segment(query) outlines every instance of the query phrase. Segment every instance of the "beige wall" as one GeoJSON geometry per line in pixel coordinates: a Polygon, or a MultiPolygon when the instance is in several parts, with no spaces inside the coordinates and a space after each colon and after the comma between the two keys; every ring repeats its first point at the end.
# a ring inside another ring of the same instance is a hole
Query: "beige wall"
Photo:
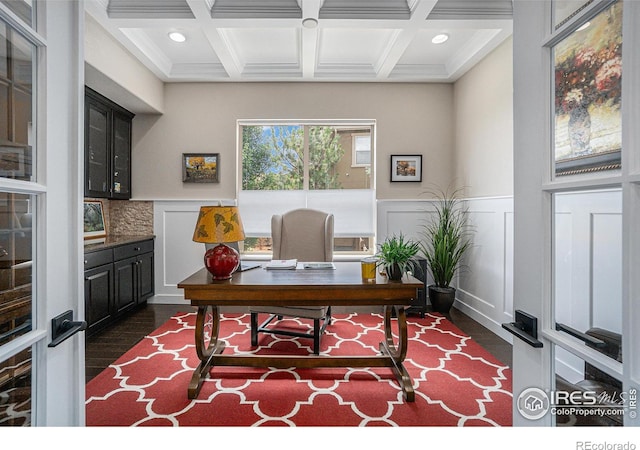
{"type": "Polygon", "coordinates": [[[513,75],[512,38],[509,38],[477,65],[454,84],[455,138],[455,150],[453,164],[455,181],[458,186],[466,186],[465,195],[469,197],[484,197],[513,195],[513,75]]]}
{"type": "Polygon", "coordinates": [[[132,159],[134,179],[132,188],[135,199],[153,200],[186,199],[233,199],[236,195],[237,168],[236,157],[237,119],[375,119],[377,129],[377,195],[378,199],[419,198],[430,182],[447,185],[453,173],[453,157],[454,141],[453,86],[449,84],[333,83],[172,83],[165,85],[163,115],[149,115],[139,114],[134,118],[132,159]],[[195,184],[183,183],[181,170],[182,154],[191,152],[220,153],[220,184],[195,184]],[[423,154],[423,183],[389,183],[389,158],[390,154],[423,154]]]}

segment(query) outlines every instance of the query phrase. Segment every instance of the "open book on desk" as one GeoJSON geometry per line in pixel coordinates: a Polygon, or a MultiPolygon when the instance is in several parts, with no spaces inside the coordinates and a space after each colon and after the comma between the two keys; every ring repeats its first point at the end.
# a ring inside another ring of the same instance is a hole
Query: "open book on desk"
{"type": "Polygon", "coordinates": [[[272,260],[268,263],[265,266],[267,270],[291,270],[296,269],[297,263],[297,259],[289,259],[287,260],[272,260]]]}
{"type": "Polygon", "coordinates": [[[331,262],[307,262],[303,263],[303,269],[319,270],[336,269],[335,265],[331,262]]]}

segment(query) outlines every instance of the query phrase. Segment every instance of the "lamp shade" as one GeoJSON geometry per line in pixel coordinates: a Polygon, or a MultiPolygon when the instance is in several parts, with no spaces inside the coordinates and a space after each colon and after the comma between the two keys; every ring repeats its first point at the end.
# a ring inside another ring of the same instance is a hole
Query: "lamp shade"
{"type": "Polygon", "coordinates": [[[208,244],[217,243],[218,245],[205,251],[204,264],[214,280],[228,280],[239,266],[240,260],[239,253],[234,249],[224,244],[244,240],[245,236],[243,226],[238,212],[238,208],[234,206],[202,206],[200,210],[193,236],[193,241],[208,244]]]}
{"type": "Polygon", "coordinates": [[[201,206],[192,241],[204,243],[219,243],[236,242],[244,240],[245,236],[241,219],[238,210],[237,206],[201,206]]]}

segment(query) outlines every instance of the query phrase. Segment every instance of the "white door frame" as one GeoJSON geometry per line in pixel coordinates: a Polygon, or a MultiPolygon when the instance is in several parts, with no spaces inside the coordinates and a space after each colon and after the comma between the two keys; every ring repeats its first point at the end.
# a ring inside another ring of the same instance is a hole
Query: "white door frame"
{"type": "MultiPolygon", "coordinates": [[[[640,40],[640,32],[634,26],[640,19],[640,2],[624,1],[623,24],[623,135],[622,170],[618,172],[605,172],[596,175],[557,181],[552,179],[552,157],[551,50],[544,45],[551,39],[551,1],[514,0],[514,7],[514,299],[514,308],[522,310],[538,318],[538,337],[544,346],[536,349],[518,338],[513,341],[514,398],[513,423],[517,426],[552,425],[552,416],[548,414],[536,420],[525,419],[519,412],[517,400],[521,393],[532,387],[547,391],[552,390],[555,372],[552,348],[555,344],[564,347],[589,363],[618,372],[625,392],[640,389],[640,357],[637,350],[640,334],[637,325],[640,321],[640,283],[637,272],[640,265],[640,238],[638,228],[640,221],[640,132],[631,117],[638,117],[640,101],[640,50],[632,44],[640,40]],[[622,264],[623,364],[619,368],[593,350],[578,346],[564,334],[553,329],[553,193],[607,187],[621,188],[623,201],[622,264]]],[[[572,19],[576,21],[605,4],[606,1],[596,0],[572,19]]],[[[640,425],[637,415],[625,414],[625,425],[640,425]]]]}
{"type": "Polygon", "coordinates": [[[75,320],[81,321],[84,317],[83,260],[83,211],[84,59],[84,0],[55,1],[35,0],[35,28],[25,23],[4,5],[0,5],[0,14],[3,20],[35,46],[33,89],[35,182],[0,179],[0,190],[35,196],[33,264],[32,330],[0,348],[0,360],[10,357],[23,349],[32,347],[32,368],[31,426],[84,426],[85,396],[84,349],[84,333],[78,333],[55,347],[48,346],[52,339],[51,319],[68,310],[73,310],[75,320]]]}
{"type": "MultiPolygon", "coordinates": [[[[39,121],[46,124],[45,131],[44,179],[47,187],[45,211],[46,223],[40,236],[44,236],[44,257],[40,259],[39,273],[44,273],[44,290],[46,298],[45,314],[38,314],[40,319],[44,315],[50,343],[51,337],[51,319],[68,310],[74,310],[74,320],[84,320],[83,243],[84,111],[84,0],[58,2],[38,2],[38,8],[45,7],[44,15],[45,35],[47,40],[46,57],[38,63],[44,69],[41,81],[45,87],[42,91],[45,103],[43,114],[39,115],[39,121]]],[[[55,426],[71,426],[84,425],[85,411],[84,333],[80,332],[55,348],[46,348],[44,375],[38,369],[39,387],[44,383],[45,404],[41,405],[39,395],[37,405],[38,425],[55,426]]]]}

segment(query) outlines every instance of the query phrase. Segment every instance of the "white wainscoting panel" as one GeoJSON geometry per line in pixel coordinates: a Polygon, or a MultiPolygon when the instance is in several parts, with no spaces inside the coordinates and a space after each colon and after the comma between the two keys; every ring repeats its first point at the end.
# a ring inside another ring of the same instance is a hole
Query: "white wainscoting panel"
{"type": "Polygon", "coordinates": [[[583,332],[592,327],[600,327],[617,333],[621,333],[622,315],[622,196],[620,190],[601,190],[603,191],[571,192],[555,194],[555,293],[556,319],[583,332]]]}
{"type": "Polygon", "coordinates": [[[465,268],[460,272],[457,282],[457,291],[458,308],[498,334],[506,338],[507,334],[500,324],[513,321],[513,198],[482,198],[468,200],[469,222],[474,231],[472,235],[472,245],[464,259],[465,268]]]}
{"type": "MultiPolygon", "coordinates": [[[[584,331],[593,325],[619,332],[621,317],[620,267],[622,255],[620,206],[621,196],[619,191],[604,191],[596,193],[570,193],[557,195],[555,222],[556,238],[555,249],[555,281],[556,311],[557,319],[584,331]]],[[[501,324],[513,321],[513,197],[467,199],[470,222],[474,227],[473,247],[464,260],[468,267],[455,282],[457,290],[456,307],[510,343],[512,336],[501,328],[501,324]]],[[[218,201],[171,201],[154,201],[154,232],[156,236],[156,294],[149,303],[179,303],[183,301],[183,292],[176,287],[179,282],[203,266],[204,245],[192,242],[193,229],[200,206],[214,204],[218,201]]],[[[377,243],[381,242],[385,237],[401,233],[412,239],[420,239],[423,226],[433,214],[433,206],[429,200],[378,200],[377,205],[377,243]]],[[[574,369],[574,361],[557,361],[574,369]]],[[[222,204],[234,204],[234,200],[225,200],[222,204]]]]}
{"type": "MultiPolygon", "coordinates": [[[[512,322],[513,306],[513,197],[500,197],[498,198],[476,198],[467,200],[470,222],[474,226],[473,247],[467,254],[465,261],[467,269],[462,272],[454,284],[457,289],[456,307],[507,341],[512,342],[512,336],[501,327],[501,323],[512,322]]],[[[378,242],[383,241],[385,237],[401,233],[410,238],[418,239],[422,238],[422,229],[434,212],[432,202],[428,200],[384,200],[377,203],[378,217],[378,242]]]]}
{"type": "MultiPolygon", "coordinates": [[[[156,236],[155,257],[155,296],[148,302],[171,304],[184,302],[183,290],[177,288],[177,284],[204,266],[203,258],[205,250],[204,244],[193,242],[192,237],[199,211],[201,206],[218,204],[218,200],[200,201],[154,201],[154,232],[156,236]]],[[[234,204],[234,201],[224,200],[222,205],[234,204]]]]}
{"type": "MultiPolygon", "coordinates": [[[[468,199],[471,223],[475,225],[474,246],[467,256],[466,263],[469,267],[456,281],[457,293],[456,307],[511,343],[511,336],[501,328],[501,323],[510,322],[513,308],[513,280],[512,273],[513,251],[513,200],[509,197],[505,198],[468,199]]],[[[154,202],[154,232],[156,236],[156,250],[155,267],[156,271],[155,294],[149,303],[181,303],[184,299],[182,290],[177,288],[178,283],[203,266],[204,244],[194,243],[191,239],[200,206],[213,204],[217,201],[189,201],[169,200],[154,202]]],[[[381,242],[385,237],[401,233],[411,239],[421,239],[423,226],[433,214],[433,204],[427,200],[386,200],[377,202],[377,241],[381,242]]],[[[222,204],[234,204],[228,200],[222,204]]]]}
{"type": "MultiPolygon", "coordinates": [[[[555,222],[554,245],[554,301],[556,321],[584,332],[593,326],[620,333],[622,324],[622,194],[618,188],[596,191],[554,193],[555,222]]],[[[584,378],[584,360],[568,352],[556,349],[556,372],[572,383],[584,378]]]]}

